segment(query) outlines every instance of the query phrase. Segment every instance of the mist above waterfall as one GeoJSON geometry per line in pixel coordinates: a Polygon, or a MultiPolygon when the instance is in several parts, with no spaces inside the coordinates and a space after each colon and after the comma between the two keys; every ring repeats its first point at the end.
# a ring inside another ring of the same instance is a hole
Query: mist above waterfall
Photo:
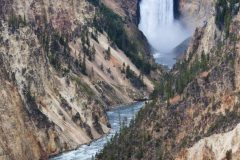
{"type": "Polygon", "coordinates": [[[139,28],[144,34],[148,40],[153,49],[153,53],[155,57],[160,57],[164,58],[168,57],[174,59],[174,55],[171,55],[171,51],[182,42],[189,37],[191,33],[185,28],[181,25],[180,21],[174,19],[174,4],[173,0],[142,0],[140,4],[140,12],[141,20],[140,18],[139,28]]]}

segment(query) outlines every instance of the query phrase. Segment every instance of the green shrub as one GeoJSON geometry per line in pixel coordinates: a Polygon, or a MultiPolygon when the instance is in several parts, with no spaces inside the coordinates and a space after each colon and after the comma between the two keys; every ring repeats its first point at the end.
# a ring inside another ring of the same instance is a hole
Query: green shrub
{"type": "Polygon", "coordinates": [[[88,85],[89,84],[87,84],[80,79],[79,77],[73,76],[72,78],[73,82],[74,80],[82,92],[83,93],[85,93],[90,96],[94,96],[94,92],[93,91],[88,85]]]}

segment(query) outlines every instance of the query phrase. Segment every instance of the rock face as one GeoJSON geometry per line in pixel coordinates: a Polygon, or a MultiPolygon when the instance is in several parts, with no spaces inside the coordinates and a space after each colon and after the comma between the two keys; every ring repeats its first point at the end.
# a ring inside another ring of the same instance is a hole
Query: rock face
{"type": "Polygon", "coordinates": [[[108,106],[124,103],[132,102],[134,98],[141,97],[148,94],[153,88],[151,81],[146,76],[142,77],[146,87],[141,89],[132,84],[123,71],[128,65],[136,75],[140,75],[140,71],[123,52],[117,46],[112,44],[108,35],[104,32],[98,32],[91,24],[95,15],[97,8],[87,1],[69,0],[28,0],[24,1],[18,0],[0,0],[0,7],[0,93],[1,97],[0,102],[0,159],[47,159],[49,155],[54,155],[61,152],[75,148],[82,144],[87,143],[94,139],[98,138],[109,131],[109,127],[105,112],[108,106]],[[106,58],[106,53],[109,49],[111,53],[110,58],[106,58]]]}
{"type": "MultiPolygon", "coordinates": [[[[217,107],[218,113],[217,111],[218,120],[214,122],[213,126],[210,126],[208,131],[212,131],[216,134],[208,134],[208,137],[203,137],[198,141],[187,149],[183,149],[178,155],[176,159],[235,159],[239,159],[240,152],[239,141],[239,106],[239,82],[238,78],[240,73],[237,73],[239,69],[239,57],[240,53],[239,48],[239,39],[240,33],[239,29],[240,21],[240,12],[234,17],[230,26],[230,35],[235,35],[236,37],[229,38],[226,43],[222,47],[222,53],[217,53],[227,56],[228,61],[230,60],[229,66],[231,67],[226,70],[221,68],[225,68],[227,63],[223,64],[220,66],[223,77],[219,78],[223,82],[216,83],[217,85],[215,88],[215,95],[221,94],[219,97],[215,97],[214,101],[218,100],[222,101],[219,107],[217,107]],[[233,78],[228,83],[221,87],[218,85],[224,83],[229,77],[233,78]],[[225,71],[232,72],[231,75],[224,75],[225,71]],[[228,88],[230,83],[232,83],[232,87],[228,88]],[[231,95],[226,97],[226,93],[231,95]]],[[[213,109],[215,109],[215,105],[212,105],[213,109]]],[[[210,74],[214,73],[212,69],[210,74]]],[[[214,113],[209,111],[206,113],[214,113]]],[[[214,53],[209,52],[213,55],[214,53]]],[[[212,79],[210,82],[212,83],[212,79]]],[[[206,124],[209,125],[209,123],[206,124]]]]}
{"type": "Polygon", "coordinates": [[[239,73],[240,21],[239,2],[229,1],[228,5],[224,6],[227,2],[222,5],[216,1],[199,0],[199,1],[182,0],[180,3],[180,9],[183,21],[188,25],[197,26],[189,47],[184,56],[161,81],[159,89],[155,90],[154,95],[155,99],[142,110],[137,117],[135,122],[119,136],[113,140],[97,158],[102,159],[112,158],[115,154],[122,159],[173,159],[184,160],[207,159],[215,160],[216,159],[239,159],[240,154],[239,139],[240,110],[239,103],[240,99],[239,94],[239,73]],[[225,15],[221,12],[225,6],[227,7],[225,15]],[[226,16],[221,21],[219,26],[219,17],[226,16]],[[224,19],[228,16],[231,20],[224,19]],[[216,8],[222,8],[217,11],[216,8]]]}
{"type": "Polygon", "coordinates": [[[216,3],[212,0],[195,0],[197,1],[189,0],[179,0],[179,8],[183,22],[188,25],[194,29],[195,27],[203,25],[207,21],[208,21],[210,17],[214,15],[215,9],[214,10],[215,4],[216,3]]]}
{"type": "Polygon", "coordinates": [[[138,0],[128,1],[130,0],[103,0],[102,3],[103,3],[110,8],[115,12],[118,14],[127,18],[132,22],[135,22],[133,23],[137,24],[138,15],[137,14],[137,10],[138,4],[140,1],[138,3],[138,0]]]}
{"type": "Polygon", "coordinates": [[[231,131],[225,133],[212,135],[212,136],[202,139],[190,148],[186,150],[182,151],[176,159],[180,160],[180,159],[184,160],[189,159],[201,160],[202,159],[234,159],[238,160],[239,158],[240,151],[239,142],[240,137],[239,136],[240,131],[239,129],[239,125],[236,125],[238,126],[231,131]]]}

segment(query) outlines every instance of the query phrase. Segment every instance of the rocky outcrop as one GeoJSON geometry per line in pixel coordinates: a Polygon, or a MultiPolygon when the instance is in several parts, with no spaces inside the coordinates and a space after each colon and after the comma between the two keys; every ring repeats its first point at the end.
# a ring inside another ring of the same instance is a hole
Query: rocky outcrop
{"type": "Polygon", "coordinates": [[[176,159],[179,160],[190,160],[195,159],[193,160],[210,159],[214,159],[218,160],[223,159],[229,160],[227,159],[239,159],[240,150],[239,143],[239,138],[240,140],[239,134],[240,130],[239,129],[239,125],[236,125],[238,126],[231,131],[225,133],[212,135],[212,136],[202,139],[198,142],[192,147],[186,150],[182,151],[176,159]]]}
{"type": "MultiPolygon", "coordinates": [[[[151,53],[150,46],[146,38],[142,32],[138,29],[138,25],[140,20],[140,16],[139,3],[142,1],[138,0],[132,0],[134,1],[125,0],[102,0],[101,2],[110,8],[117,14],[123,17],[125,21],[125,29],[129,38],[132,42],[135,42],[135,44],[138,48],[140,52],[141,53],[145,53],[141,56],[147,56],[147,57],[151,62],[153,65],[155,62],[155,61],[151,53]]],[[[158,69],[161,70],[161,68],[158,69]]]]}
{"type": "Polygon", "coordinates": [[[39,156],[55,154],[68,149],[74,148],[81,144],[89,142],[92,138],[99,138],[101,134],[97,133],[92,124],[92,120],[91,112],[96,113],[105,132],[109,130],[106,126],[107,120],[103,110],[102,104],[98,102],[98,98],[90,97],[95,94],[90,87],[87,94],[83,87],[86,85],[76,74],[69,74],[69,78],[63,76],[52,68],[35,34],[27,26],[18,30],[21,33],[8,35],[7,27],[3,27],[2,41],[4,45],[0,47],[1,54],[2,66],[5,70],[6,74],[1,77],[4,84],[8,84],[9,87],[1,89],[3,96],[0,101],[4,104],[1,107],[3,116],[9,116],[9,120],[3,118],[1,124],[1,129],[5,132],[1,132],[1,140],[5,141],[4,134],[9,140],[3,147],[4,152],[6,149],[8,153],[3,152],[3,155],[8,154],[14,154],[11,159],[15,159],[24,152],[21,148],[14,148],[18,145],[23,144],[28,144],[24,137],[32,137],[33,149],[30,144],[29,149],[41,151],[42,153],[35,151],[30,156],[36,157],[39,156]],[[22,120],[20,127],[22,127],[22,138],[18,136],[21,129],[15,130],[15,126],[19,125],[9,123],[22,120]],[[86,134],[85,127],[81,123],[91,126],[93,137],[86,134]],[[16,141],[16,145],[12,144],[7,133],[15,134],[16,141]],[[75,114],[81,114],[82,119],[74,121],[75,114]],[[13,149],[16,154],[11,153],[13,149]],[[15,117],[16,114],[19,118],[15,117]]]}
{"type": "Polygon", "coordinates": [[[102,4],[103,3],[110,8],[116,13],[126,18],[130,21],[136,24],[137,24],[137,18],[138,20],[137,14],[138,0],[129,1],[127,0],[123,0],[117,1],[119,0],[102,0],[102,4]]]}
{"type": "Polygon", "coordinates": [[[152,96],[156,98],[144,108],[138,115],[135,122],[127,129],[123,130],[121,134],[113,139],[110,152],[108,145],[105,149],[98,157],[100,159],[107,159],[116,155],[122,159],[191,159],[239,159],[239,136],[240,110],[239,103],[240,99],[239,94],[239,42],[240,32],[239,28],[240,20],[238,7],[239,3],[231,1],[231,5],[220,6],[220,8],[232,6],[225,15],[220,11],[215,11],[219,4],[215,1],[181,1],[180,5],[183,19],[195,18],[196,23],[190,21],[189,25],[193,24],[198,26],[190,43],[190,45],[183,58],[161,80],[159,86],[152,96]],[[224,19],[219,28],[218,15],[231,19],[224,19]],[[236,10],[238,14],[233,14],[236,10]]]}
{"type": "MultiPolygon", "coordinates": [[[[233,94],[231,97],[227,97],[223,96],[216,99],[224,99],[225,105],[220,105],[222,106],[218,108],[222,110],[218,113],[222,113],[224,115],[209,129],[213,130],[217,128],[222,128],[225,130],[216,130],[213,135],[209,133],[209,137],[203,138],[194,144],[189,148],[182,150],[177,157],[177,159],[235,159],[239,159],[239,150],[240,148],[238,143],[240,138],[238,137],[239,131],[239,87],[238,80],[239,74],[237,73],[239,61],[239,41],[237,40],[240,35],[239,32],[240,16],[239,12],[238,15],[234,18],[230,27],[230,34],[236,36],[235,38],[231,38],[227,40],[227,45],[224,45],[225,50],[224,50],[225,54],[233,54],[237,56],[229,58],[231,65],[234,69],[232,74],[233,78],[231,81],[233,84],[233,88],[227,91],[233,94]],[[235,100],[235,104],[231,103],[235,100]]],[[[227,78],[222,78],[223,81],[227,78]]]]}
{"type": "Polygon", "coordinates": [[[214,16],[215,12],[215,2],[211,0],[195,0],[197,1],[191,0],[179,0],[179,8],[181,15],[182,21],[193,29],[198,26],[200,26],[204,25],[208,21],[210,17],[214,16]]]}
{"type": "Polygon", "coordinates": [[[94,139],[99,138],[110,130],[105,111],[109,106],[131,102],[137,97],[142,97],[150,92],[153,88],[151,81],[145,76],[141,79],[145,84],[146,88],[138,88],[126,77],[125,70],[127,65],[135,75],[140,75],[140,71],[131,61],[110,39],[106,33],[97,31],[93,24],[93,20],[96,16],[97,8],[88,1],[64,0],[59,1],[37,0],[29,0],[25,1],[17,0],[1,0],[0,17],[0,60],[1,64],[0,71],[0,93],[1,97],[0,102],[0,131],[0,159],[47,159],[48,156],[57,154],[61,152],[73,149],[84,143],[88,143],[94,139]],[[106,56],[108,51],[110,51],[110,56],[106,56]]]}

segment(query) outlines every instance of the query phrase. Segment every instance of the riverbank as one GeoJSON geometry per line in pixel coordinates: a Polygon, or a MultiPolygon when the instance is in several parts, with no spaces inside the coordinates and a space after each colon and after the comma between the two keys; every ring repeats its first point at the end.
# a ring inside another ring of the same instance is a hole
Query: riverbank
{"type": "Polygon", "coordinates": [[[90,145],[100,139],[104,137],[108,134],[110,133],[111,129],[109,131],[98,138],[94,139],[91,141],[87,143],[84,143],[80,145],[73,149],[66,150],[60,153],[56,154],[50,155],[48,158],[53,160],[58,157],[69,152],[76,151],[81,147],[85,145],[89,146],[90,145]]]}
{"type": "Polygon", "coordinates": [[[98,138],[88,143],[83,144],[79,146],[72,150],[65,151],[59,154],[49,156],[49,159],[54,160],[68,160],[76,158],[76,159],[87,160],[91,159],[95,154],[101,150],[104,146],[111,138],[113,136],[119,131],[121,122],[127,119],[127,124],[134,118],[136,113],[143,107],[144,107],[144,103],[142,102],[133,102],[132,104],[124,105],[120,105],[112,110],[109,110],[107,113],[108,118],[112,128],[109,132],[98,138]]]}

